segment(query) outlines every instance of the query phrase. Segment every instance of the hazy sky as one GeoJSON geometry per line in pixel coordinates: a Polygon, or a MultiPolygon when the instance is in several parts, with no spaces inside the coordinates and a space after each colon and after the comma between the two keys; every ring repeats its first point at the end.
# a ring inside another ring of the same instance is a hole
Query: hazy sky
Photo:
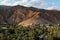
{"type": "Polygon", "coordinates": [[[60,0],[0,0],[0,5],[9,5],[7,6],[11,5],[12,6],[17,5],[21,5],[29,7],[31,6],[39,8],[42,8],[50,10],[52,9],[56,9],[60,10],[60,0]]]}

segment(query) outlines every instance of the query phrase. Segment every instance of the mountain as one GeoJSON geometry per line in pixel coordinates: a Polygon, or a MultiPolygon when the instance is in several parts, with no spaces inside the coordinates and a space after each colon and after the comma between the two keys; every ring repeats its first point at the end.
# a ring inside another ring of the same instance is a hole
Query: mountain
{"type": "Polygon", "coordinates": [[[0,6],[1,9],[5,9],[11,7],[11,6],[0,5],[0,6]]]}
{"type": "Polygon", "coordinates": [[[17,24],[21,25],[19,24],[24,25],[29,25],[41,23],[42,24],[46,24],[50,23],[51,24],[55,24],[59,23],[60,25],[60,10],[48,10],[42,9],[31,7],[26,7],[18,5],[14,6],[0,6],[0,24],[17,24]]]}

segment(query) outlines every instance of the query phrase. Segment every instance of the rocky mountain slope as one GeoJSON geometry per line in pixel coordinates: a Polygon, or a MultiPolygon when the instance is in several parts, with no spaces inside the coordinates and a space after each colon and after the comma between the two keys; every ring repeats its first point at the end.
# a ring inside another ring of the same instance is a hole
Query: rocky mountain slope
{"type": "Polygon", "coordinates": [[[50,10],[40,9],[32,7],[26,7],[18,5],[14,6],[7,6],[9,7],[5,6],[5,8],[3,5],[2,9],[0,5],[0,24],[17,24],[21,25],[19,24],[24,25],[29,25],[41,23],[42,24],[43,23],[44,24],[51,23],[55,24],[60,23],[60,11],[58,10],[50,10]]]}

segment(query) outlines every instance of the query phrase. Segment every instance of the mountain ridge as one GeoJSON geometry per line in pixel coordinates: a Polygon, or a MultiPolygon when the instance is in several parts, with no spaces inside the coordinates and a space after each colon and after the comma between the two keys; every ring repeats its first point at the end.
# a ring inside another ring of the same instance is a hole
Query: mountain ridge
{"type": "Polygon", "coordinates": [[[17,24],[21,25],[19,24],[23,25],[36,24],[40,23],[45,24],[49,24],[47,23],[54,24],[58,24],[59,23],[60,25],[60,10],[48,10],[42,9],[31,7],[26,7],[18,5],[16,6],[10,6],[6,7],[6,6],[3,8],[0,7],[0,24],[6,24],[4,23],[9,24],[17,24]],[[28,22],[29,22],[29,23],[28,24],[28,22]]]}

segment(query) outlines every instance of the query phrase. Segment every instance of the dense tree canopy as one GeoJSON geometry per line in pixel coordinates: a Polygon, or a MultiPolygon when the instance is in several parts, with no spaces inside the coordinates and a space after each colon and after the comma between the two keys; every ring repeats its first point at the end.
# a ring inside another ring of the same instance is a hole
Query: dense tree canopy
{"type": "Polygon", "coordinates": [[[41,37],[45,40],[51,40],[60,39],[60,27],[57,25],[47,26],[49,27],[45,26],[41,27],[37,26],[29,26],[27,27],[14,25],[8,25],[5,27],[1,25],[0,26],[0,40],[39,40],[40,37],[41,39],[41,37]],[[43,35],[44,36],[42,36],[42,35],[43,35]]]}

